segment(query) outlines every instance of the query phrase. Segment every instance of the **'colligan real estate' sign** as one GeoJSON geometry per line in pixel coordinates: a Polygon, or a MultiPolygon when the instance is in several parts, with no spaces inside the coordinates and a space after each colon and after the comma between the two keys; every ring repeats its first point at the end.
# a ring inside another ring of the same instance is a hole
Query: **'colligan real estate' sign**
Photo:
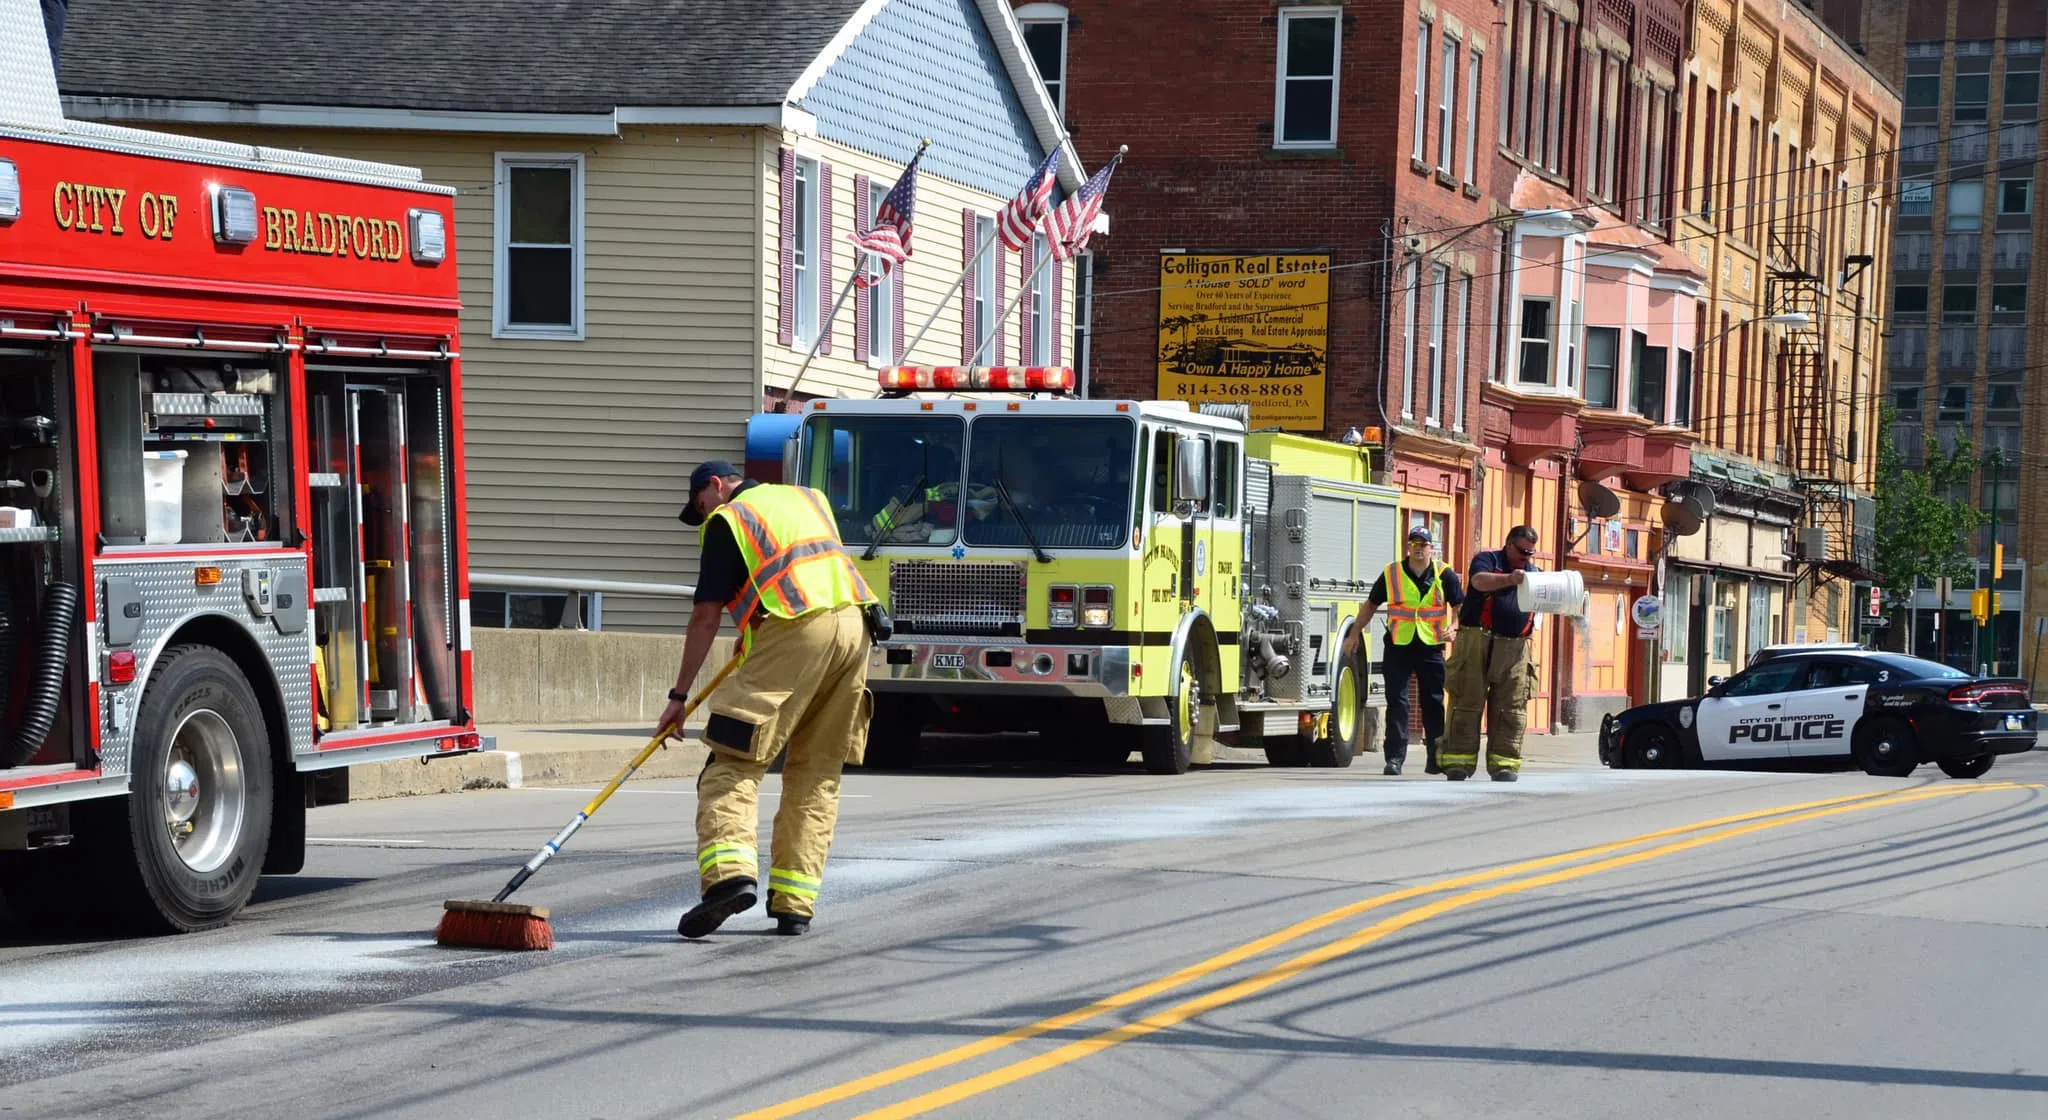
{"type": "Polygon", "coordinates": [[[1157,391],[1159,399],[1249,404],[1252,428],[1272,427],[1317,432],[1323,429],[1328,346],[1329,254],[1225,254],[1161,253],[1157,391]]]}

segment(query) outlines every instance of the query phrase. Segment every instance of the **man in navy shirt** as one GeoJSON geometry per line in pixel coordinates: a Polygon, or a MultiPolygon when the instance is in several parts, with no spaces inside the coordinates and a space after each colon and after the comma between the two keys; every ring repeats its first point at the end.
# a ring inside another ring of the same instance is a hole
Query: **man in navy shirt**
{"type": "Polygon", "coordinates": [[[1486,768],[1495,781],[1515,781],[1518,776],[1527,706],[1535,691],[1536,673],[1528,653],[1535,618],[1519,607],[1518,592],[1527,572],[1540,570],[1531,562],[1538,537],[1533,529],[1525,525],[1512,528],[1502,549],[1475,554],[1468,568],[1469,593],[1460,611],[1460,631],[1445,675],[1451,706],[1446,733],[1437,758],[1447,780],[1463,781],[1477,771],[1482,713],[1487,726],[1486,768]]]}

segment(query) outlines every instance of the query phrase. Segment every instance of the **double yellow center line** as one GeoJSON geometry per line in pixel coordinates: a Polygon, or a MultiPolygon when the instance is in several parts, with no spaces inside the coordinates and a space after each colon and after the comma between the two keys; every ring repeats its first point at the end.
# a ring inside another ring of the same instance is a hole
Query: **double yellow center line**
{"type": "Polygon", "coordinates": [[[1427,896],[1462,891],[1382,920],[1246,978],[1140,1019],[863,1115],[860,1120],[892,1120],[914,1116],[1047,1071],[1136,1038],[1140,1038],[1278,985],[1308,970],[1429,919],[1471,905],[1620,868],[1757,832],[1835,815],[1957,795],[2040,788],[2028,783],[1986,783],[1934,787],[1902,793],[1885,791],[1792,804],[1655,831],[1630,838],[1387,892],[1333,909],[1164,976],[1068,1011],[927,1057],[745,1114],[734,1120],[780,1120],[972,1060],[1039,1036],[1071,1027],[1167,993],[1368,911],[1427,896]]]}

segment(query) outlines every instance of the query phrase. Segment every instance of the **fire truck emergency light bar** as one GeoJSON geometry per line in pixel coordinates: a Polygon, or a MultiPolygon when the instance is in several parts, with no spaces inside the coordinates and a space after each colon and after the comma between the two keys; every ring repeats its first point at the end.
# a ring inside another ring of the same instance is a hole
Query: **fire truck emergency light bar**
{"type": "Polygon", "coordinates": [[[1071,393],[1075,385],[1075,375],[1072,367],[1021,367],[1017,366],[965,367],[956,366],[912,367],[885,368],[879,375],[880,387],[887,391],[906,392],[915,390],[1071,393]]]}

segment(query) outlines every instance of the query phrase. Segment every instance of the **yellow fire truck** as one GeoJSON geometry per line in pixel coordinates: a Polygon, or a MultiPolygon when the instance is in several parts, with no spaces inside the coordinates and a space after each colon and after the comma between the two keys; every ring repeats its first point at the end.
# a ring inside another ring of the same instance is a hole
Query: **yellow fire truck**
{"type": "Polygon", "coordinates": [[[1035,731],[1071,762],[1122,762],[1136,749],[1152,772],[1179,773],[1211,759],[1218,742],[1263,749],[1273,765],[1349,766],[1384,706],[1366,656],[1346,660],[1339,652],[1372,581],[1397,555],[1397,491],[1372,483],[1365,449],[1276,432],[1248,432],[1246,406],[1071,398],[1071,369],[904,367],[882,371],[883,400],[816,400],[780,425],[783,476],[827,494],[847,546],[894,616],[894,637],[874,648],[868,681],[876,699],[867,760],[878,768],[915,765],[923,732],[1035,731]]]}

